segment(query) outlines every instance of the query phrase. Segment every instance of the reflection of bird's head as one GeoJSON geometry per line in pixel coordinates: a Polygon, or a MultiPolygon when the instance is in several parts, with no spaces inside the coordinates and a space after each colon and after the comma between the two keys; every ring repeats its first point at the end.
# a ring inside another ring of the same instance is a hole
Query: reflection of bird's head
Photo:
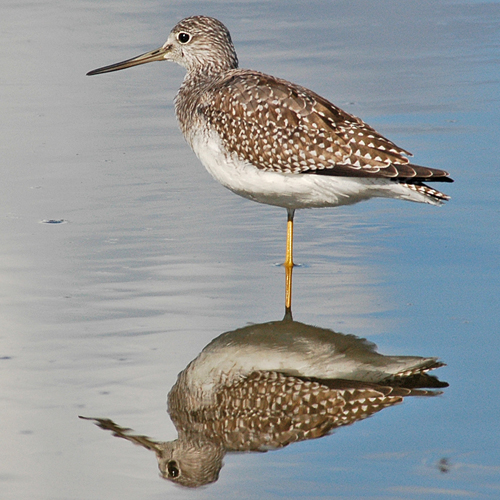
{"type": "Polygon", "coordinates": [[[186,440],[178,439],[173,441],[159,444],[157,451],[158,466],[162,477],[169,480],[186,487],[197,487],[217,481],[219,472],[223,465],[222,460],[225,453],[222,447],[215,443],[206,441],[186,440]]]}

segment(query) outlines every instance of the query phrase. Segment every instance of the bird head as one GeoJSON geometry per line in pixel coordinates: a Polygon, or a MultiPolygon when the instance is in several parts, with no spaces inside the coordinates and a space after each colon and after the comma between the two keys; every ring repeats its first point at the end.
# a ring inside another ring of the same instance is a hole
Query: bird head
{"type": "Polygon", "coordinates": [[[161,47],[124,61],[96,69],[87,73],[88,76],[116,71],[155,61],[172,61],[184,67],[190,72],[200,72],[225,71],[238,67],[238,61],[229,31],[221,22],[214,18],[203,16],[192,16],[182,20],[172,29],[166,41],[161,47]]]}
{"type": "Polygon", "coordinates": [[[222,446],[213,442],[202,440],[196,440],[179,439],[169,442],[160,443],[156,451],[159,469],[162,477],[168,480],[186,487],[196,488],[217,481],[221,469],[223,464],[223,459],[225,452],[222,446]]]}

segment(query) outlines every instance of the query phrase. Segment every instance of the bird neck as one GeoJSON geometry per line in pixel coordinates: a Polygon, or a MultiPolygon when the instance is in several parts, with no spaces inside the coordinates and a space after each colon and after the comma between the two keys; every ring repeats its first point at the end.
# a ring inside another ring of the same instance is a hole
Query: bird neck
{"type": "Polygon", "coordinates": [[[200,105],[203,105],[212,88],[226,76],[233,68],[223,68],[209,64],[192,71],[188,71],[178,92],[174,101],[176,114],[181,130],[189,143],[191,131],[199,127],[200,123],[200,117],[197,111],[200,105]]]}

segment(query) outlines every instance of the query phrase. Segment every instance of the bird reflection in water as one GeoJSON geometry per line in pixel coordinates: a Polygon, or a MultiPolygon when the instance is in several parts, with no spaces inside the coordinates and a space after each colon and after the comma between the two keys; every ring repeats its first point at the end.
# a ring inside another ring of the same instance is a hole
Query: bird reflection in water
{"type": "Polygon", "coordinates": [[[352,424],[400,402],[407,396],[432,396],[441,393],[436,389],[449,385],[426,373],[444,365],[434,357],[386,356],[376,353],[376,346],[366,340],[293,321],[288,314],[284,320],[249,326],[222,334],[207,345],[198,356],[179,375],[168,396],[168,411],[178,433],[178,438],[171,442],[162,442],[132,433],[131,429],[124,428],[107,419],[81,417],[92,421],[115,435],[155,452],[161,474],[165,478],[187,487],[197,487],[217,481],[226,452],[265,451],[281,448],[295,442],[326,436],[338,427],[352,424]]]}

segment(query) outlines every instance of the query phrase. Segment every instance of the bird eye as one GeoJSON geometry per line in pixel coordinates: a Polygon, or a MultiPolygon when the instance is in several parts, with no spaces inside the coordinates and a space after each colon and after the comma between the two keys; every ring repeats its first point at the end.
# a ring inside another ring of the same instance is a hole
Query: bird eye
{"type": "Polygon", "coordinates": [[[173,478],[177,478],[180,474],[180,471],[177,465],[176,461],[169,461],[167,465],[167,470],[169,477],[173,478]]]}
{"type": "Polygon", "coordinates": [[[180,32],[177,37],[179,42],[183,44],[188,43],[191,38],[189,34],[184,32],[180,32]]]}

